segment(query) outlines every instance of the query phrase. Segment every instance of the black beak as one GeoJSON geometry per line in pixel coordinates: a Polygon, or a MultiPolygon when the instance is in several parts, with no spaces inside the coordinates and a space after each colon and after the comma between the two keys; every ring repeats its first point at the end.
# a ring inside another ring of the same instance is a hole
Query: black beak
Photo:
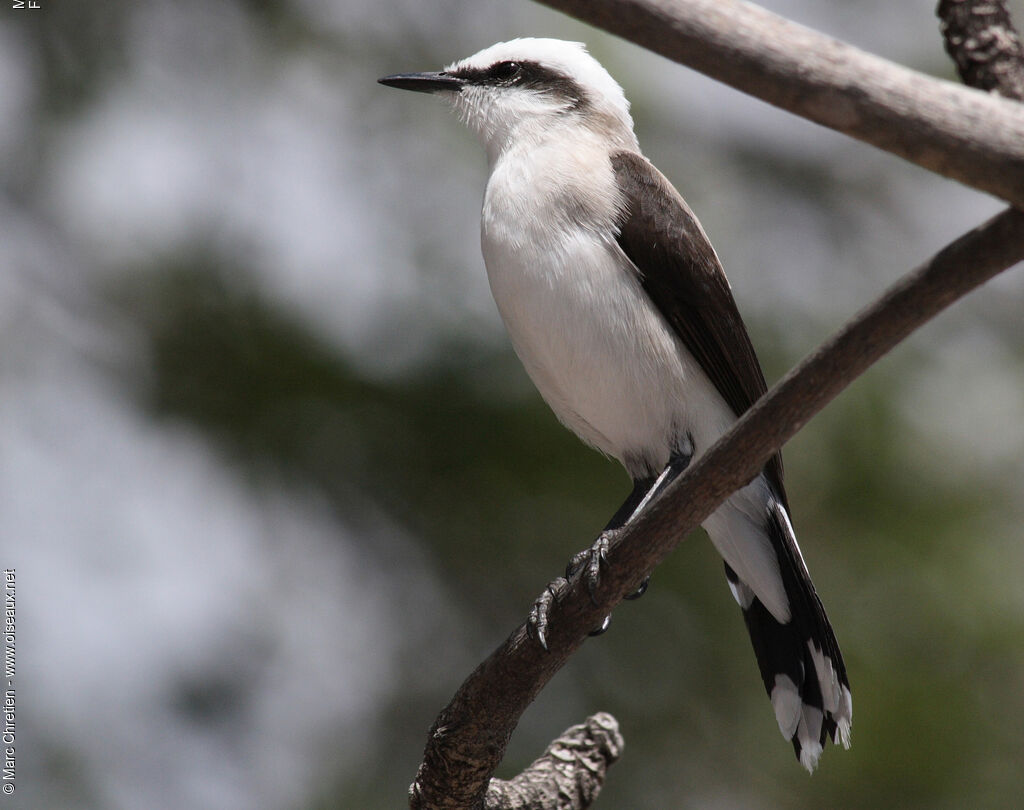
{"type": "Polygon", "coordinates": [[[457,77],[441,72],[424,72],[389,75],[378,79],[379,83],[388,86],[412,91],[432,93],[442,91],[460,91],[465,82],[457,77]]]}

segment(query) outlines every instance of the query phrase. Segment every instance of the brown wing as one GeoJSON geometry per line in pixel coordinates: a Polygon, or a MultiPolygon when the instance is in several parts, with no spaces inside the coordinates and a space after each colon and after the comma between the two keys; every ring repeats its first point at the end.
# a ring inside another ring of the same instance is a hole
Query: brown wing
{"type": "MultiPolygon", "coordinates": [[[[735,413],[741,416],[766,390],[765,379],[718,258],[694,214],[666,178],[642,155],[621,150],[610,157],[624,202],[624,213],[617,242],[631,262],[646,293],[735,413]]],[[[781,456],[776,455],[765,469],[784,502],[781,456]]]]}

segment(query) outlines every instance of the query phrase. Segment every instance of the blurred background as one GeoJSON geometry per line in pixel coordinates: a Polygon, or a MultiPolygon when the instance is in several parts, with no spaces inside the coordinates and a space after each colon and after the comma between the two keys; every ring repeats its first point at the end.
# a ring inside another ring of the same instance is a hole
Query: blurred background
{"type": "MultiPolygon", "coordinates": [[[[454,0],[99,0],[85,4],[42,1],[40,11],[3,9],[0,48],[0,566],[18,569],[18,788],[13,806],[43,808],[270,810],[403,807],[431,722],[467,673],[521,621],[536,594],[603,525],[630,488],[624,472],[564,432],[538,398],[509,348],[487,288],[477,238],[486,167],[482,150],[438,101],[377,86],[378,75],[438,67],[499,40],[535,34],[584,40],[627,90],[642,145],[697,210],[723,261],[771,382],[898,276],[1001,207],[997,202],[786,114],[533,3],[454,0]]],[[[566,727],[601,709],[618,717],[627,742],[598,808],[1019,807],[1024,729],[1024,283],[1018,267],[955,306],[860,379],[786,448],[787,478],[799,538],[846,655],[856,703],[852,751],[827,750],[813,779],[799,768],[778,730],[719,560],[699,531],[655,575],[647,597],[617,609],[610,633],[588,642],[524,716],[499,776],[514,775],[566,727]]],[[[769,0],[768,8],[931,75],[953,79],[929,0],[769,0]]]]}

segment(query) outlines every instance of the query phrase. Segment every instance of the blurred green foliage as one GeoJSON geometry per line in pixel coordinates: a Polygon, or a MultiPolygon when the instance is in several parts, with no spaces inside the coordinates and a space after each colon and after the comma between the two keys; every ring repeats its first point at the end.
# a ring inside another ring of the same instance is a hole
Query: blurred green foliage
{"type": "MultiPolygon", "coordinates": [[[[1024,622],[988,603],[972,563],[999,524],[991,519],[993,494],[907,464],[907,443],[926,442],[901,415],[895,393],[914,354],[903,350],[861,380],[795,442],[786,467],[800,538],[848,658],[857,709],[852,752],[827,751],[820,771],[809,782],[780,740],[736,611],[710,545],[695,537],[655,576],[651,592],[640,603],[620,606],[608,635],[590,642],[525,717],[505,766],[509,774],[528,762],[560,728],[599,708],[616,713],[627,735],[626,757],[614,771],[601,807],[663,807],[676,797],[735,788],[739,806],[953,807],[968,796],[989,796],[992,806],[1013,806],[1011,786],[991,781],[1010,776],[994,765],[1024,754],[1015,724],[1000,721],[1004,708],[1024,709],[1012,684],[1019,678],[1024,622]]],[[[200,251],[114,288],[149,343],[153,373],[144,404],[157,418],[183,420],[205,433],[249,477],[270,471],[325,494],[343,520],[357,525],[368,503],[385,510],[423,543],[476,632],[481,656],[521,619],[529,602],[573,550],[586,544],[629,488],[621,471],[571,438],[524,383],[515,358],[453,341],[433,362],[408,376],[373,378],[362,373],[296,319],[273,305],[222,259],[200,251]],[[501,398],[494,389],[524,393],[501,398]]],[[[321,807],[383,807],[393,803],[413,773],[424,730],[464,673],[446,683],[416,684],[416,668],[407,673],[409,691],[384,712],[374,768],[326,793],[321,807]]]]}
{"type": "MultiPolygon", "coordinates": [[[[906,414],[905,403],[930,346],[921,340],[901,349],[858,382],[806,428],[786,450],[787,479],[798,535],[847,659],[854,691],[854,746],[850,752],[827,750],[818,773],[809,780],[780,736],[717,557],[698,532],[654,577],[649,595],[616,611],[611,632],[588,643],[524,716],[500,775],[509,776],[527,763],[563,728],[600,709],[617,715],[627,747],[596,807],[901,808],[1021,807],[1024,711],[1024,606],[1020,597],[1020,478],[974,459],[963,467],[940,436],[928,435],[906,414]]],[[[421,547],[455,609],[450,636],[410,640],[398,685],[384,705],[374,707],[359,764],[308,789],[316,809],[402,807],[430,723],[468,671],[522,619],[532,600],[577,549],[587,545],[629,490],[625,474],[564,431],[533,391],[510,350],[495,351],[453,333],[431,359],[403,372],[369,373],[366,358],[356,362],[252,280],[241,257],[198,243],[115,272],[102,293],[136,329],[147,365],[114,370],[152,418],[183,425],[217,449],[255,489],[290,485],[321,495],[344,526],[359,528],[383,512],[421,547]]],[[[64,4],[26,22],[31,55],[40,75],[38,123],[24,166],[9,167],[5,191],[31,214],[45,211],[47,158],[64,124],[88,113],[120,79],[131,44],[129,2],[64,4]]],[[[768,157],[737,147],[732,171],[802,198],[808,207],[829,214],[837,252],[866,233],[851,230],[847,180],[838,183],[818,159],[768,157]]],[[[357,30],[331,40],[298,2],[252,0],[241,5],[262,47],[299,50],[312,41],[373,51],[357,30]]],[[[749,322],[770,380],[793,364],[776,329],[808,333],[824,329],[780,304],[770,323],[749,322]]],[[[233,698],[216,683],[194,683],[182,701],[182,713],[205,717],[233,698]]],[[[403,34],[403,51],[387,54],[398,70],[424,54],[428,37],[403,34]]],[[[386,566],[390,552],[356,530],[350,533],[386,566]]],[[[853,185],[854,196],[869,207],[873,175],[853,185]]],[[[714,187],[713,163],[693,185],[714,187]]]]}

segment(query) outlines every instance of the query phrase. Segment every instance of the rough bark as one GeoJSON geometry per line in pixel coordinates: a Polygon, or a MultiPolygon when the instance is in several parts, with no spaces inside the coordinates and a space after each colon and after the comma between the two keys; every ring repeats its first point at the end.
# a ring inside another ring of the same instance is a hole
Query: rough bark
{"type": "Polygon", "coordinates": [[[483,805],[490,810],[565,810],[588,807],[600,791],[608,766],[617,760],[621,754],[624,742],[616,721],[609,713],[599,713],[589,718],[585,723],[571,727],[548,746],[543,755],[511,781],[491,779],[483,805]]]}
{"type": "Polygon", "coordinates": [[[964,83],[978,89],[997,92],[1005,97],[1019,100],[1024,99],[1024,47],[1012,23],[1005,0],[940,0],[937,13],[941,21],[940,28],[947,52],[953,60],[964,83]]]}

